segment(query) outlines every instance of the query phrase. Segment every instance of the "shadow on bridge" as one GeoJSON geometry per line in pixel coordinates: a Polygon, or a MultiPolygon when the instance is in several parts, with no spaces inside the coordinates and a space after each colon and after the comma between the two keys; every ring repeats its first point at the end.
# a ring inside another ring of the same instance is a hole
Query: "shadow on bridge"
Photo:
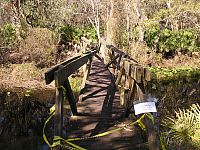
{"type": "MultiPolygon", "coordinates": [[[[94,58],[88,80],[86,81],[86,85],[82,92],[83,96],[82,101],[79,101],[77,105],[78,111],[78,116],[71,118],[67,132],[67,138],[84,137],[96,135],[122,126],[131,121],[127,118],[125,118],[124,109],[120,105],[119,94],[116,88],[114,81],[110,72],[100,60],[101,59],[94,58]]],[[[145,149],[140,144],[142,140],[138,133],[138,127],[130,126],[126,130],[118,131],[106,136],[97,138],[73,142],[76,144],[85,148],[90,149],[100,149],[104,150],[111,149],[145,149]]]]}

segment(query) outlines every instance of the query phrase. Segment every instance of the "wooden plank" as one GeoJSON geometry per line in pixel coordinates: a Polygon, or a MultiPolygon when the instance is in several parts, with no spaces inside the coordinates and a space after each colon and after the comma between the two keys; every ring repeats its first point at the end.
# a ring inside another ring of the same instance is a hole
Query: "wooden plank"
{"type": "Polygon", "coordinates": [[[132,66],[131,69],[131,76],[137,83],[141,83],[142,82],[142,78],[144,73],[144,71],[143,67],[139,66],[132,66]]]}
{"type": "Polygon", "coordinates": [[[107,65],[106,63],[106,67],[108,67],[121,55],[117,54],[107,65]]]}
{"type": "Polygon", "coordinates": [[[79,99],[81,102],[83,97],[82,92],[83,88],[84,89],[86,81],[89,75],[91,67],[92,62],[92,58],[91,57],[88,61],[87,65],[86,63],[86,68],[84,74],[84,76],[82,80],[81,90],[79,94],[79,99]]]}
{"type": "Polygon", "coordinates": [[[75,117],[78,113],[77,110],[76,101],[74,97],[73,92],[72,90],[68,79],[67,78],[63,84],[64,88],[65,88],[66,92],[67,99],[70,105],[71,111],[72,109],[72,113],[75,117]]]}
{"type": "Polygon", "coordinates": [[[124,96],[125,93],[125,87],[124,89],[125,84],[126,80],[125,82],[126,78],[126,75],[124,74],[122,74],[120,85],[120,105],[124,106],[124,101],[125,103],[124,98],[125,94],[124,96]]]}
{"type": "Polygon", "coordinates": [[[130,76],[127,74],[126,73],[125,86],[124,88],[128,90],[130,90],[131,80],[130,76]]]}
{"type": "Polygon", "coordinates": [[[136,69],[135,71],[135,65],[132,64],[131,67],[131,72],[130,70],[131,74],[130,75],[132,79],[135,79],[135,73],[136,69]]]}
{"type": "Polygon", "coordinates": [[[131,63],[126,60],[125,59],[124,65],[125,73],[129,76],[130,76],[131,70],[131,63]]]}
{"type": "Polygon", "coordinates": [[[120,55],[115,69],[114,75],[115,79],[114,80],[116,81],[118,75],[118,71],[120,67],[120,63],[122,58],[122,55],[120,55]]]}
{"type": "Polygon", "coordinates": [[[160,149],[159,140],[158,141],[156,133],[152,120],[150,118],[146,117],[143,119],[145,119],[144,121],[147,128],[148,141],[149,149],[150,150],[158,150],[160,149]]]}
{"type": "Polygon", "coordinates": [[[136,85],[135,80],[132,79],[131,82],[131,88],[129,92],[127,103],[125,109],[125,116],[128,117],[130,113],[130,110],[133,105],[133,103],[135,99],[135,93],[137,90],[136,89],[136,85]]]}
{"type": "Polygon", "coordinates": [[[96,54],[97,50],[93,51],[71,62],[64,66],[64,68],[60,69],[54,73],[55,76],[59,76],[58,80],[59,79],[57,82],[55,82],[56,85],[60,85],[60,83],[62,83],[65,78],[69,77],[72,73],[78,69],[86,63],[87,63],[88,59],[92,57],[92,56],[96,54]]]}
{"type": "Polygon", "coordinates": [[[149,69],[145,68],[144,73],[144,77],[146,81],[151,81],[151,71],[150,73],[149,69]]]}
{"type": "Polygon", "coordinates": [[[126,89],[122,88],[120,90],[120,105],[123,106],[124,106],[125,100],[125,90],[126,89]]]}
{"type": "MultiPolygon", "coordinates": [[[[56,92],[55,107],[55,114],[54,129],[54,134],[55,136],[59,136],[62,137],[62,133],[63,121],[63,97],[64,99],[63,89],[59,86],[60,87],[56,87],[56,92]]],[[[55,76],[55,80],[58,80],[58,78],[59,77],[55,76]]]]}
{"type": "Polygon", "coordinates": [[[122,61],[122,63],[120,67],[119,72],[117,78],[115,82],[116,86],[121,82],[122,74],[123,76],[124,66],[124,61],[122,61]]]}
{"type": "Polygon", "coordinates": [[[46,84],[50,84],[54,79],[54,72],[58,70],[60,65],[63,65],[64,66],[73,61],[81,57],[81,55],[77,55],[79,56],[74,56],[74,57],[69,59],[65,61],[60,64],[56,65],[48,70],[49,71],[45,72],[45,78],[46,84]]]}
{"type": "Polygon", "coordinates": [[[136,80],[136,84],[137,92],[138,100],[141,102],[145,100],[146,99],[146,95],[144,85],[141,81],[141,83],[138,83],[136,80]]]}
{"type": "MultiPolygon", "coordinates": [[[[150,118],[145,117],[145,124],[147,128],[148,141],[149,149],[152,150],[159,150],[159,141],[158,143],[156,132],[153,124],[150,118]]],[[[144,85],[141,81],[141,83],[136,83],[138,98],[140,102],[143,102],[147,97],[145,93],[145,90],[144,85]]]]}
{"type": "Polygon", "coordinates": [[[144,72],[143,67],[137,67],[136,80],[136,82],[141,83],[142,81],[143,76],[144,72]]]}

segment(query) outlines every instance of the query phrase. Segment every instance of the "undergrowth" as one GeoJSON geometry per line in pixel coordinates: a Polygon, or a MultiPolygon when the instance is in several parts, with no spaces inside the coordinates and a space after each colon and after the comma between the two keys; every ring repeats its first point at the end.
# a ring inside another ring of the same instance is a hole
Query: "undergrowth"
{"type": "Polygon", "coordinates": [[[192,150],[190,149],[196,150],[200,149],[200,106],[197,104],[192,104],[189,109],[179,109],[179,110],[175,112],[175,116],[173,117],[168,117],[164,120],[162,124],[165,128],[165,130],[163,133],[163,137],[167,144],[169,149],[177,149],[192,150]]]}

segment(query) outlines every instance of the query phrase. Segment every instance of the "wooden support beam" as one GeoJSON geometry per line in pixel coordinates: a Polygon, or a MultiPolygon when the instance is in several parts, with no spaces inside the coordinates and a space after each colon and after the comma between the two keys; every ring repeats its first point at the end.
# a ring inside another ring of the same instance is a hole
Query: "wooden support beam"
{"type": "Polygon", "coordinates": [[[121,55],[117,54],[107,65],[106,63],[106,67],[108,67],[121,55]]]}
{"type": "Polygon", "coordinates": [[[115,52],[113,50],[111,53],[113,56],[114,57],[115,56],[115,52]]]}
{"type": "Polygon", "coordinates": [[[63,124],[62,119],[63,121],[62,117],[63,119],[63,93],[62,88],[58,87],[60,88],[56,88],[56,93],[55,108],[55,135],[57,136],[61,136],[62,138],[62,128],[63,124]]]}
{"type": "Polygon", "coordinates": [[[122,61],[122,63],[120,67],[118,75],[115,82],[116,86],[121,82],[121,80],[124,70],[124,61],[122,61]]]}
{"type": "Polygon", "coordinates": [[[84,74],[82,81],[81,90],[79,94],[79,99],[81,102],[83,97],[82,92],[85,86],[87,78],[88,78],[90,71],[92,62],[92,58],[93,57],[89,58],[88,63],[87,62],[84,74]]]}
{"type": "Polygon", "coordinates": [[[64,79],[65,81],[65,78],[69,77],[72,73],[78,69],[86,63],[87,63],[88,59],[89,59],[94,55],[96,54],[97,50],[91,52],[87,54],[86,54],[79,58],[71,62],[64,66],[64,68],[60,69],[53,74],[59,76],[59,80],[54,84],[60,85],[59,84],[63,82],[64,79]]]}
{"type": "MultiPolygon", "coordinates": [[[[56,92],[55,107],[55,113],[54,128],[54,136],[58,136],[62,137],[63,120],[63,105],[64,93],[62,88],[60,84],[59,86],[56,87],[56,92]]],[[[60,146],[58,146],[53,149],[58,150],[60,149],[60,146]]],[[[58,76],[53,77],[56,79],[54,80],[58,80],[58,76]]]]}
{"type": "Polygon", "coordinates": [[[129,77],[130,76],[131,70],[131,63],[129,61],[125,60],[124,63],[125,75],[126,73],[129,77]]]}
{"type": "Polygon", "coordinates": [[[118,75],[118,71],[120,67],[120,63],[122,58],[122,55],[120,55],[115,69],[114,76],[116,82],[116,80],[118,75]]]}
{"type": "Polygon", "coordinates": [[[128,117],[130,113],[130,110],[133,105],[133,101],[135,100],[136,90],[137,92],[136,87],[136,83],[132,78],[130,82],[131,82],[130,85],[131,83],[130,87],[131,86],[128,97],[127,104],[125,108],[125,116],[128,117]]]}
{"type": "Polygon", "coordinates": [[[157,138],[156,131],[154,126],[155,126],[152,121],[151,119],[146,116],[145,115],[144,121],[147,128],[148,141],[149,149],[150,150],[159,150],[160,148],[159,139],[157,138]]]}
{"type": "MultiPolygon", "coordinates": [[[[155,131],[154,125],[151,119],[147,117],[146,116],[144,121],[147,128],[148,143],[149,147],[150,150],[159,150],[160,146],[159,144],[159,140],[157,138],[156,129],[155,131]]],[[[145,90],[143,82],[139,83],[136,83],[138,97],[139,99],[139,101],[143,102],[147,97],[146,98],[145,90]]]]}
{"type": "Polygon", "coordinates": [[[79,56],[75,56],[72,58],[68,59],[60,64],[56,65],[50,69],[46,72],[45,73],[45,78],[46,84],[50,84],[54,79],[54,72],[58,70],[60,65],[64,66],[73,61],[81,57],[81,55],[77,55],[79,56]]]}
{"type": "Polygon", "coordinates": [[[144,76],[146,81],[151,81],[151,71],[150,73],[149,69],[145,68],[144,72],[144,76]]]}
{"type": "Polygon", "coordinates": [[[64,89],[65,87],[66,92],[66,96],[69,103],[70,107],[72,111],[72,114],[75,116],[79,115],[78,114],[77,110],[76,101],[74,97],[73,91],[72,90],[68,79],[67,78],[63,84],[64,89]]]}

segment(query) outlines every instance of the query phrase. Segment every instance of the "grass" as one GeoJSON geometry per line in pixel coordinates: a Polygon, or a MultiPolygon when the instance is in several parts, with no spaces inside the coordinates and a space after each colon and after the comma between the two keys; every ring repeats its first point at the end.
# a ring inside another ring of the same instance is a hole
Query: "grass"
{"type": "Polygon", "coordinates": [[[31,81],[36,80],[42,82],[40,81],[44,81],[44,71],[47,69],[40,69],[36,67],[34,63],[25,63],[21,64],[11,64],[6,67],[1,67],[0,70],[0,79],[2,80],[6,80],[11,81],[15,83],[15,82],[19,82],[20,83],[24,81],[31,81]]]}
{"type": "MultiPolygon", "coordinates": [[[[195,149],[193,150],[199,149],[199,119],[195,113],[197,119],[194,121],[194,108],[195,108],[194,104],[199,102],[200,97],[199,93],[200,91],[199,87],[200,83],[200,68],[194,66],[192,67],[187,66],[177,67],[177,66],[172,68],[168,67],[151,67],[149,68],[153,75],[153,80],[149,84],[150,93],[159,99],[157,106],[161,122],[162,120],[164,125],[160,128],[165,131],[161,135],[169,147],[169,149],[195,149]],[[198,128],[194,127],[198,124],[198,128]],[[166,116],[168,118],[166,121],[166,116]]],[[[199,112],[199,105],[198,107],[198,114],[199,112]]]]}
{"type": "Polygon", "coordinates": [[[187,108],[191,105],[195,103],[199,102],[200,97],[199,93],[200,91],[199,87],[200,83],[200,69],[198,68],[183,67],[167,68],[155,67],[151,67],[150,70],[153,74],[153,79],[152,81],[148,83],[148,92],[152,94],[154,96],[159,99],[158,102],[157,106],[161,121],[164,117],[165,116],[169,116],[174,115],[174,110],[177,110],[176,111],[180,108],[187,108]]]}
{"type": "Polygon", "coordinates": [[[74,94],[76,100],[78,100],[78,97],[81,90],[82,78],[82,77],[77,76],[75,77],[69,77],[69,81],[74,94]]]}
{"type": "Polygon", "coordinates": [[[175,81],[182,80],[184,79],[189,81],[199,79],[200,75],[200,68],[194,67],[176,67],[172,68],[160,67],[149,67],[150,71],[154,74],[154,79],[155,79],[159,81],[167,81],[171,82],[175,81]]]}

